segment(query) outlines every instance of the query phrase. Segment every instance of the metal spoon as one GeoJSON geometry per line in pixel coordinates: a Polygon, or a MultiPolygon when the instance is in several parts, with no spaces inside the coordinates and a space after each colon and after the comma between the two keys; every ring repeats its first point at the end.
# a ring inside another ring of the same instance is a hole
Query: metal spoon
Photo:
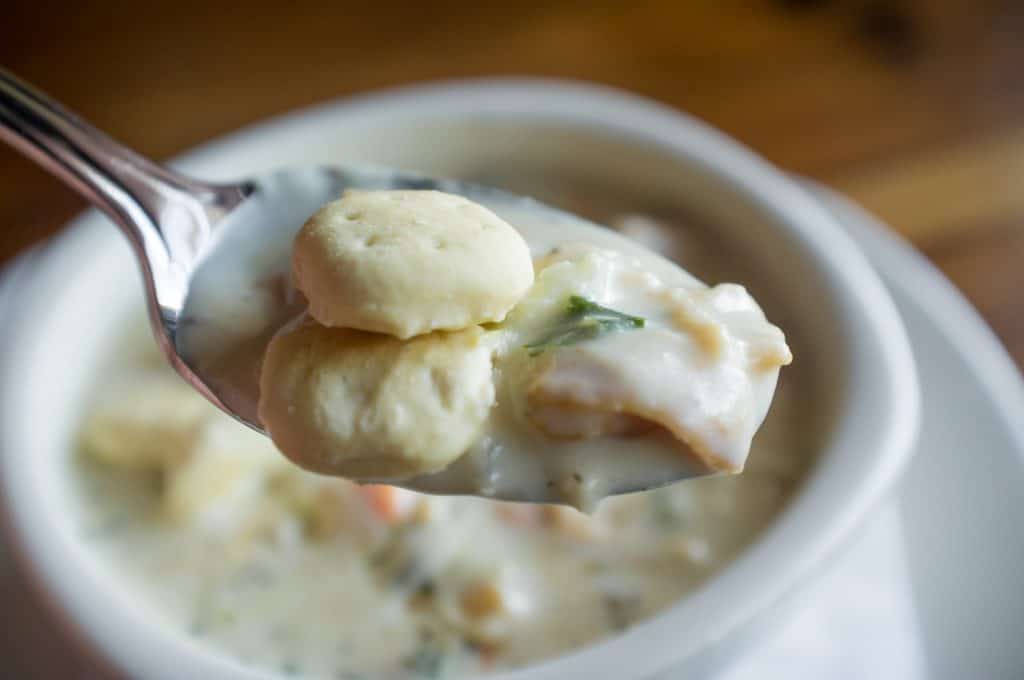
{"type": "MultiPolygon", "coordinates": [[[[108,215],[133,245],[142,272],[151,323],[157,342],[176,371],[207,399],[248,426],[263,432],[256,414],[259,362],[267,342],[277,329],[302,309],[302,301],[291,299],[287,268],[292,239],[307,217],[350,187],[369,189],[432,189],[459,194],[488,205],[529,202],[531,209],[550,211],[562,220],[578,218],[512,194],[464,182],[425,177],[384,168],[356,167],[319,167],[290,169],[232,184],[209,183],[188,177],[151,162],[100,132],[40,92],[0,68],[0,138],[47,169],[108,215]],[[225,266],[240,262],[259,264],[249,269],[225,266]],[[230,348],[226,351],[210,352],[209,347],[230,348]]],[[[480,494],[465,462],[430,476],[399,482],[406,487],[437,493],[480,494]]],[[[631,480],[627,488],[602,488],[601,493],[621,493],[659,486],[695,474],[688,466],[680,464],[650,471],[651,479],[631,480]]],[[[559,502],[561,498],[544,478],[529,488],[494,488],[487,495],[511,500],[559,502]]]]}

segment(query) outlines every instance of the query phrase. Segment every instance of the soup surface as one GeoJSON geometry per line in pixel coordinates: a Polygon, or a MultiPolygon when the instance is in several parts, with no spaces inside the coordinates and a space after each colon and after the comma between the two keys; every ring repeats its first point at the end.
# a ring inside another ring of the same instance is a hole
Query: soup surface
{"type": "MultiPolygon", "coordinates": [[[[566,507],[513,504],[463,497],[433,497],[387,486],[363,486],[302,471],[283,458],[267,439],[230,420],[188,387],[169,369],[146,336],[140,313],[134,329],[126,329],[126,346],[112,349],[113,375],[107,375],[94,408],[83,420],[79,458],[82,534],[102,561],[168,626],[179,628],[245,664],[291,675],[340,678],[456,678],[536,662],[614,634],[668,606],[733,559],[782,508],[811,461],[818,434],[809,429],[799,338],[792,338],[799,361],[781,379],[773,404],[742,475],[694,480],[655,491],[606,499],[591,516],[566,507]]],[[[701,272],[700,252],[658,222],[636,217],[619,221],[620,229],[701,272]]]]}

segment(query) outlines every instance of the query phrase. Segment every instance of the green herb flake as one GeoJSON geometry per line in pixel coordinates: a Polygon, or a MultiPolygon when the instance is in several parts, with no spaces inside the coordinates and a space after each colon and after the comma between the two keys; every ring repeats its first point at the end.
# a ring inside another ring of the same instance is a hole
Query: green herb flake
{"type": "Polygon", "coordinates": [[[434,640],[426,640],[419,646],[415,652],[403,660],[403,665],[406,669],[420,677],[431,680],[438,680],[446,676],[448,655],[445,649],[434,640]]]}
{"type": "Polygon", "coordinates": [[[685,521],[685,517],[674,504],[672,500],[664,490],[656,491],[651,494],[651,510],[655,525],[664,530],[669,530],[678,529],[685,521]]]}
{"type": "Polygon", "coordinates": [[[552,347],[567,346],[593,339],[611,332],[639,329],[645,327],[645,319],[620,312],[603,306],[581,296],[572,295],[568,301],[565,317],[547,336],[535,342],[525,345],[531,356],[537,356],[552,347]]]}
{"type": "Polygon", "coordinates": [[[612,594],[606,594],[603,599],[608,618],[608,623],[612,630],[619,631],[625,630],[638,618],[638,611],[639,601],[634,597],[612,594]]]}

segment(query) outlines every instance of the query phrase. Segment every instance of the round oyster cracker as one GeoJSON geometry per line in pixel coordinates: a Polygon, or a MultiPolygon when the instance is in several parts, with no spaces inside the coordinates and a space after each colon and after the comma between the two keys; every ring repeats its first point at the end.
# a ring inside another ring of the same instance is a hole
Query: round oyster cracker
{"type": "Polygon", "coordinates": [[[269,344],[261,371],[259,417],[274,443],[295,463],[312,471],[360,480],[384,480],[437,472],[463,454],[474,442],[494,402],[495,391],[492,381],[492,349],[486,340],[487,332],[477,326],[454,332],[437,332],[404,341],[385,335],[349,329],[327,328],[308,320],[279,333],[269,344]]]}
{"type": "Polygon", "coordinates": [[[434,191],[348,191],[338,200],[323,207],[307,221],[295,239],[292,261],[294,284],[308,298],[310,315],[323,325],[384,333],[403,339],[437,330],[453,330],[488,322],[501,321],[533,283],[533,270],[529,247],[516,230],[487,209],[462,197],[434,191]]]}

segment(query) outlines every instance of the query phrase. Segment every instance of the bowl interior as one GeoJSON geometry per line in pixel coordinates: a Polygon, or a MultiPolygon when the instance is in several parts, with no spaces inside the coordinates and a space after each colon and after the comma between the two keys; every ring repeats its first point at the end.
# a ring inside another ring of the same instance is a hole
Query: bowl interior
{"type": "MultiPolygon", "coordinates": [[[[910,385],[893,381],[894,365],[910,359],[887,345],[886,332],[900,336],[899,322],[869,310],[882,289],[851,290],[865,266],[855,254],[827,253],[827,247],[792,226],[794,212],[772,204],[771,181],[758,192],[707,160],[720,143],[700,129],[690,131],[710,147],[672,148],[637,129],[539,112],[493,112],[484,104],[478,116],[462,101],[462,116],[452,116],[447,105],[428,108],[370,105],[289,121],[227,141],[187,160],[185,166],[202,177],[233,178],[288,164],[370,162],[500,185],[600,219],[619,213],[653,214],[693,225],[706,258],[696,272],[710,282],[732,280],[746,284],[794,341],[796,362],[790,370],[803,376],[802,408],[807,412],[805,437],[823,454],[802,491],[773,526],[731,566],[668,611],[613,640],[537,667],[528,677],[569,677],[598,668],[631,676],[708,650],[788,588],[861,511],[908,447],[914,409],[895,407],[910,385]]],[[[152,658],[173,659],[177,676],[215,672],[229,676],[242,670],[200,647],[186,636],[167,631],[155,636],[151,618],[92,556],[73,511],[75,487],[71,462],[77,428],[91,386],[103,377],[103,361],[142,296],[132,255],[113,227],[90,215],[57,242],[23,296],[6,355],[2,409],[4,468],[15,529],[45,587],[94,642],[115,653],[121,666],[135,672],[152,667],[152,658]]],[[[796,190],[781,183],[791,202],[796,190]]]]}

